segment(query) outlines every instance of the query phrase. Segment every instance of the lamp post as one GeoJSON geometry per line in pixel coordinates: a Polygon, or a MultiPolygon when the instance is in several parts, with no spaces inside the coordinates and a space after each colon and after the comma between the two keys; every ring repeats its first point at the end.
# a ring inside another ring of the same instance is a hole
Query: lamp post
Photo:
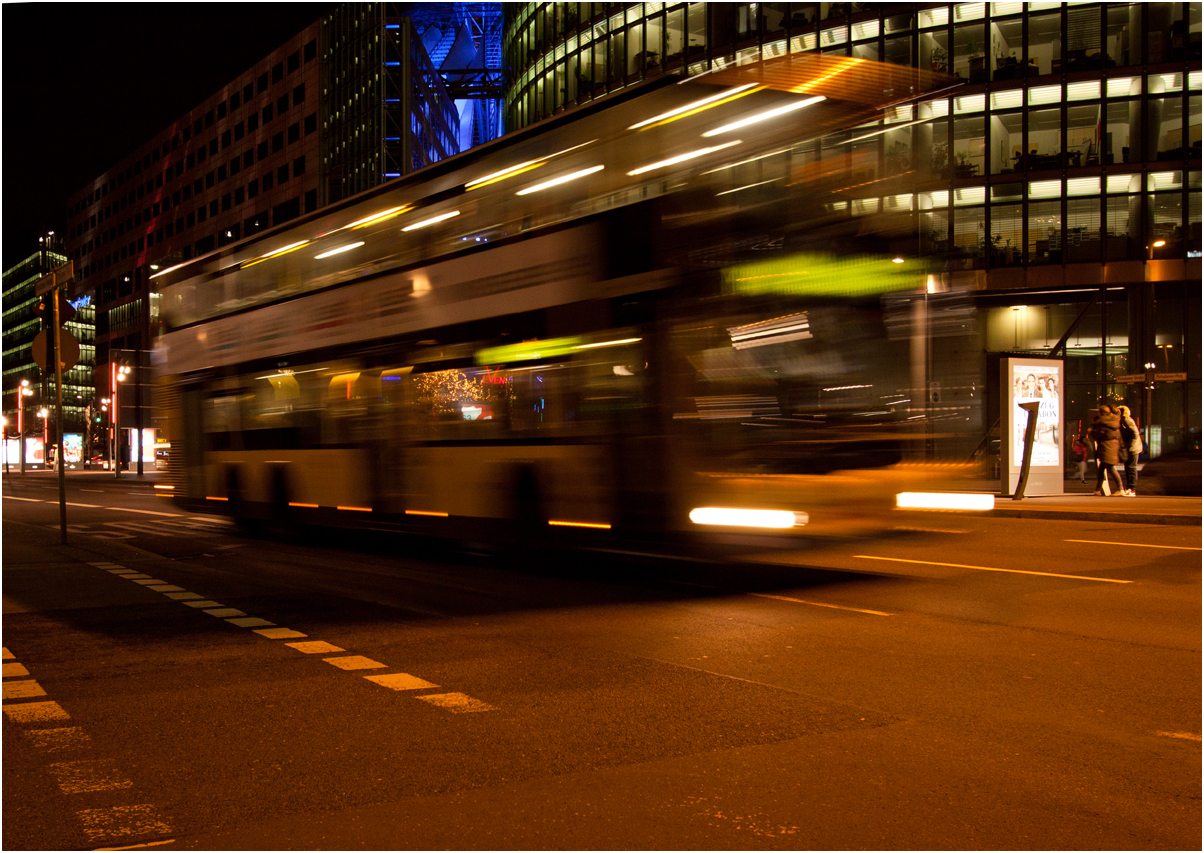
{"type": "Polygon", "coordinates": [[[116,362],[110,362],[110,369],[112,404],[112,417],[114,437],[114,467],[115,479],[120,477],[121,462],[120,433],[119,415],[120,411],[119,400],[119,383],[125,380],[130,371],[128,366],[120,365],[116,362]]]}
{"type": "MultiPolygon", "coordinates": [[[[102,422],[109,421],[109,414],[110,398],[106,397],[100,400],[102,415],[102,422]]],[[[110,454],[111,448],[110,428],[106,425],[105,430],[105,451],[107,456],[110,454]]]]}
{"type": "Polygon", "coordinates": [[[43,462],[45,467],[49,469],[49,442],[48,438],[49,408],[43,407],[38,410],[37,414],[43,420],[43,462]]]}
{"type": "Polygon", "coordinates": [[[29,379],[22,379],[19,390],[18,425],[18,447],[20,470],[21,474],[25,474],[26,464],[25,441],[24,415],[26,398],[33,395],[33,391],[29,386],[29,379]]]}
{"type": "Polygon", "coordinates": [[[0,432],[3,450],[4,456],[4,472],[7,476],[9,472],[9,457],[7,441],[8,439],[7,430],[8,424],[7,417],[0,415],[0,432]]]}

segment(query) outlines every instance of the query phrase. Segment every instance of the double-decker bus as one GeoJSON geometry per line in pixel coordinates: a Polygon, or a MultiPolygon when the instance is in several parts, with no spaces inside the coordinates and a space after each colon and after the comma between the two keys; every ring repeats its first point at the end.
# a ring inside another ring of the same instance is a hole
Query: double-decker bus
{"type": "Polygon", "coordinates": [[[841,152],[821,157],[816,139],[864,123],[947,82],[927,73],[852,59],[807,54],[682,81],[665,79],[630,89],[155,275],[163,332],[156,344],[159,425],[172,444],[164,485],[188,508],[228,513],[247,523],[362,525],[479,541],[567,541],[589,546],[748,534],[783,536],[832,528],[890,506],[896,492],[924,476],[915,451],[924,441],[925,418],[912,393],[920,334],[908,321],[907,294],[923,291],[925,272],[891,218],[834,216],[849,183],[861,180],[856,157],[841,152]]]}

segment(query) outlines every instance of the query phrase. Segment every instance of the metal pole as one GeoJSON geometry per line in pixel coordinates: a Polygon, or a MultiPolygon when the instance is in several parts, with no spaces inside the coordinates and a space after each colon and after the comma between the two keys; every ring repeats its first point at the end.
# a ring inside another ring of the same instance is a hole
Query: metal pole
{"type": "Polygon", "coordinates": [[[67,545],[67,531],[65,481],[65,449],[63,439],[62,372],[63,362],[61,356],[60,313],[60,298],[56,276],[54,289],[52,290],[54,327],[54,350],[56,385],[56,432],[57,450],[56,463],[58,470],[60,517],[61,544],[67,545]]]}
{"type": "Polygon", "coordinates": [[[23,384],[19,386],[19,407],[18,412],[19,424],[18,449],[20,469],[20,473],[24,476],[26,470],[25,453],[25,439],[24,420],[26,389],[27,385],[23,384]]]}
{"type": "Polygon", "coordinates": [[[117,364],[111,360],[110,365],[113,407],[113,420],[114,450],[113,455],[115,479],[119,479],[121,463],[120,456],[120,433],[118,389],[119,383],[117,377],[117,364]]]}
{"type": "Polygon", "coordinates": [[[143,451],[143,427],[141,399],[142,395],[141,388],[142,365],[141,350],[135,350],[135,365],[134,370],[131,374],[134,378],[135,408],[135,428],[137,434],[134,443],[137,456],[137,473],[140,477],[144,474],[143,451]]]}

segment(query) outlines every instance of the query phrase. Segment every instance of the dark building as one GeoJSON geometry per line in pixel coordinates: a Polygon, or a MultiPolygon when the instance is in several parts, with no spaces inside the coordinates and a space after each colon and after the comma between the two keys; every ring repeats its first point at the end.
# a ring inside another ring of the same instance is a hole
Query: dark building
{"type": "MultiPolygon", "coordinates": [[[[39,250],[3,273],[3,411],[10,437],[16,435],[22,388],[27,386],[33,393],[25,397],[25,432],[41,428],[35,413],[42,406],[53,408],[56,400],[54,371],[42,371],[33,358],[33,340],[46,324],[36,310],[41,300],[35,293],[35,284],[44,276],[67,261],[59,236],[52,232],[40,238],[39,250]]],[[[74,300],[76,316],[62,325],[79,343],[80,355],[77,364],[63,373],[63,397],[64,431],[83,432],[88,409],[93,403],[93,385],[95,360],[94,311],[87,296],[74,300]]]]}
{"type": "Polygon", "coordinates": [[[96,307],[96,364],[108,364],[111,351],[136,352],[150,348],[158,326],[155,273],[459,152],[462,138],[479,141],[497,136],[500,92],[499,4],[439,4],[440,11],[418,4],[420,30],[406,14],[409,4],[349,3],[298,33],[69,198],[66,251],[78,270],[72,293],[90,295],[96,307]],[[468,104],[459,107],[426,50],[427,41],[440,50],[442,62],[464,63],[452,86],[468,104]],[[481,112],[492,94],[495,107],[481,112]],[[493,90],[481,85],[492,74],[493,90]]]}
{"type": "MultiPolygon", "coordinates": [[[[824,211],[830,219],[891,218],[902,223],[894,250],[927,260],[933,297],[971,304],[974,335],[934,341],[929,389],[952,414],[981,392],[1002,353],[1046,354],[1067,330],[1065,407],[1069,437],[1101,400],[1128,403],[1147,428],[1153,453],[1199,445],[1201,418],[1201,5],[1197,3],[977,3],[826,3],[506,4],[504,43],[506,129],[517,129],[652,76],[668,73],[694,75],[806,51],[913,66],[959,76],[964,85],[950,94],[898,108],[871,125],[798,145],[790,154],[799,167],[845,156],[851,179],[824,211]],[[1146,394],[1147,364],[1164,377],[1146,394]]],[[[985,447],[991,434],[989,415],[983,425],[985,447]]]]}

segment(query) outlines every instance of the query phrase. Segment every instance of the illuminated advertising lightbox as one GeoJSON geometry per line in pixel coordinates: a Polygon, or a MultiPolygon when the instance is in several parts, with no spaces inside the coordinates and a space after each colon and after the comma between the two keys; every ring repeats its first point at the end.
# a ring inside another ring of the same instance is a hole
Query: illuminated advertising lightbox
{"type": "Polygon", "coordinates": [[[4,441],[3,460],[4,464],[19,465],[20,461],[19,452],[19,439],[7,439],[4,441]]]}
{"type": "Polygon", "coordinates": [[[1064,464],[1062,433],[1064,404],[1064,363],[1060,359],[1004,358],[1001,363],[1001,415],[1000,422],[1001,490],[1004,495],[1014,495],[1022,471],[1029,414],[1025,404],[1036,404],[1036,425],[1025,495],[1063,494],[1064,464]]]}
{"type": "Polygon", "coordinates": [[[65,463],[78,463],[82,461],[83,457],[83,438],[82,434],[68,433],[63,434],[64,456],[65,463]]]}
{"type": "Polygon", "coordinates": [[[27,438],[25,450],[26,464],[43,464],[44,460],[43,446],[43,442],[41,438],[27,438]]]}
{"type": "MultiPolygon", "coordinates": [[[[155,436],[156,430],[152,428],[143,428],[143,433],[141,450],[143,462],[155,462],[155,436]]],[[[126,437],[127,458],[136,462],[137,458],[134,449],[134,442],[136,435],[136,429],[122,429],[126,437]]]]}

